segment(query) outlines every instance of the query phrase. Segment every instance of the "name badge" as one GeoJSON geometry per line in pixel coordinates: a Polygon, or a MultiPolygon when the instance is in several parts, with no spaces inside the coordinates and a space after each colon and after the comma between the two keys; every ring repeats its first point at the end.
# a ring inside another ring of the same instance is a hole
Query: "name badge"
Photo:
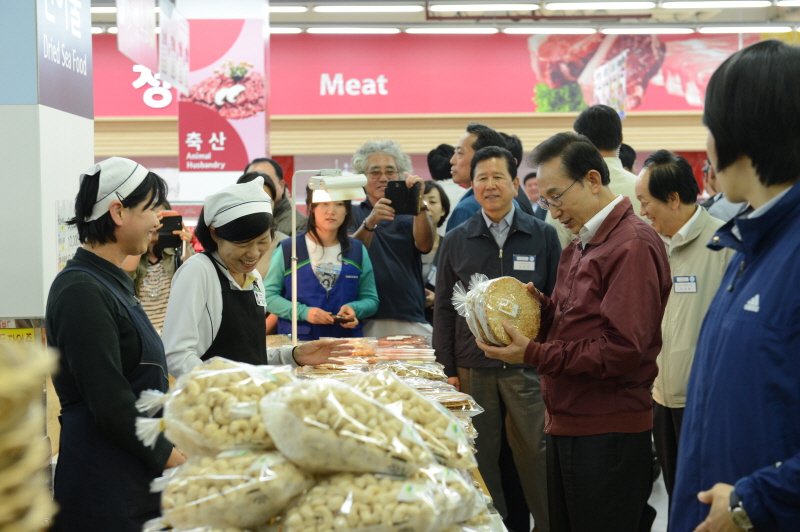
{"type": "Polygon", "coordinates": [[[535,271],[536,261],[536,255],[522,255],[515,254],[513,257],[513,270],[535,271]]]}
{"type": "Polygon", "coordinates": [[[697,280],[696,276],[673,276],[673,285],[675,293],[697,293],[697,280]]]}
{"type": "Polygon", "coordinates": [[[426,282],[431,285],[435,287],[436,276],[437,270],[437,266],[433,265],[430,270],[426,279],[426,282]]]}
{"type": "Polygon", "coordinates": [[[262,307],[266,307],[265,297],[264,293],[257,287],[254,287],[253,291],[257,305],[262,307]]]}

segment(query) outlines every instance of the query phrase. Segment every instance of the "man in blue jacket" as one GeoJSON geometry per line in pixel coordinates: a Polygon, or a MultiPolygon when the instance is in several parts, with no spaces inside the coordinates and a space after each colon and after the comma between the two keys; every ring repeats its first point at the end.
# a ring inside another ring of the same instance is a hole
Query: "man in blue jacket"
{"type": "Polygon", "coordinates": [[[544,420],[545,412],[537,369],[521,364],[509,365],[486,357],[478,347],[465,319],[457,314],[451,301],[454,285],[459,281],[467,288],[472,274],[481,273],[490,278],[512,276],[525,283],[531,282],[547,295],[554,287],[561,250],[555,230],[543,222],[515,208],[512,201],[519,187],[514,157],[507,149],[491,146],[479,149],[471,160],[472,189],[481,207],[472,217],[446,235],[439,249],[439,265],[437,270],[433,343],[438,361],[444,365],[450,382],[471,395],[486,411],[473,420],[480,437],[476,440],[478,465],[496,507],[505,518],[508,514],[498,462],[502,430],[506,432],[527,504],[534,518],[537,531],[549,531],[548,520],[544,420]]]}
{"type": "Polygon", "coordinates": [[[751,46],[729,57],[712,76],[706,92],[704,122],[709,129],[707,152],[725,196],[734,202],[749,201],[750,208],[721,227],[709,245],[712,249],[733,248],[736,252],[704,320],[691,373],[679,450],[678,469],[670,523],[673,532],[756,530],[760,532],[800,530],[800,293],[795,289],[800,273],[800,162],[800,49],[770,39],[751,46]]]}

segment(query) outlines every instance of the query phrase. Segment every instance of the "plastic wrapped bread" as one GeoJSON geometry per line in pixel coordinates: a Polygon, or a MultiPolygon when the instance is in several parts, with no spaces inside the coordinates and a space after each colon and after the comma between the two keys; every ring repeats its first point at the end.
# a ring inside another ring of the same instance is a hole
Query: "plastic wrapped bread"
{"type": "Polygon", "coordinates": [[[174,527],[187,528],[206,526],[247,528],[262,525],[283,510],[292,499],[314,484],[312,476],[300,469],[276,451],[261,453],[246,451],[228,451],[213,457],[192,457],[168,477],[154,481],[154,491],[163,486],[162,507],[164,520],[174,527]]]}
{"type": "Polygon", "coordinates": [[[265,427],[259,411],[259,403],[261,399],[284,384],[296,381],[291,366],[256,366],[216,357],[179,378],[171,390],[166,395],[150,391],[144,392],[137,403],[140,410],[152,412],[163,406],[163,419],[138,418],[137,423],[137,434],[145,444],[154,445],[160,429],[168,439],[188,455],[214,456],[226,450],[274,449],[274,445],[265,427]]]}
{"type": "Polygon", "coordinates": [[[265,424],[277,447],[284,455],[303,468],[316,473],[355,472],[371,472],[406,476],[417,469],[434,461],[433,455],[414,428],[414,423],[397,415],[378,402],[345,384],[334,380],[323,379],[314,381],[300,381],[285,386],[261,400],[261,410],[265,424]]]}
{"type": "Polygon", "coordinates": [[[471,332],[482,342],[490,345],[505,346],[511,344],[511,339],[503,327],[503,322],[509,322],[524,336],[533,340],[538,336],[541,310],[539,301],[530,293],[522,282],[512,277],[502,277],[490,280],[483,274],[474,274],[470,280],[470,288],[467,292],[460,282],[456,284],[452,300],[457,312],[466,319],[471,332]]]}
{"type": "Polygon", "coordinates": [[[440,499],[434,493],[440,486],[422,479],[414,480],[384,475],[343,473],[329,477],[323,480],[290,506],[280,520],[280,526],[284,532],[434,532],[442,528],[438,513],[437,503],[440,499]]]}
{"type": "Polygon", "coordinates": [[[400,377],[405,378],[415,377],[438,381],[447,381],[447,377],[444,371],[444,366],[435,362],[419,363],[403,361],[383,361],[375,364],[373,369],[378,370],[388,369],[400,377]]]}
{"type": "Polygon", "coordinates": [[[477,467],[469,442],[462,425],[441,403],[432,401],[404,382],[388,369],[369,373],[355,377],[348,381],[349,384],[369,397],[381,403],[394,412],[414,422],[416,429],[438,462],[452,468],[472,469],[477,467]]]}

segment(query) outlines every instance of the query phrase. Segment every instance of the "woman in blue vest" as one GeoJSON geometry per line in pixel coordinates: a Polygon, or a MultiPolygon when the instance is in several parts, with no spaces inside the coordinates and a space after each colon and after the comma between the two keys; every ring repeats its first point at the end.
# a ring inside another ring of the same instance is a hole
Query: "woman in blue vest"
{"type": "MultiPolygon", "coordinates": [[[[373,315],[378,309],[378,299],[372,266],[367,251],[361,242],[347,236],[347,230],[352,220],[351,201],[325,202],[312,202],[312,193],[307,188],[308,222],[307,231],[297,235],[298,340],[313,340],[323,337],[362,337],[362,319],[373,315]]],[[[266,303],[268,310],[278,316],[278,334],[291,333],[291,239],[286,239],[274,252],[265,284],[266,303]]]]}

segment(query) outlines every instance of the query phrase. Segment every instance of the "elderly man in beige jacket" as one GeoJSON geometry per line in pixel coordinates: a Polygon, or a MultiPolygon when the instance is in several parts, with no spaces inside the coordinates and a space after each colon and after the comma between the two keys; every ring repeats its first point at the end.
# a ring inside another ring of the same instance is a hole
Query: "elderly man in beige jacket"
{"type": "Polygon", "coordinates": [[[673,279],[673,290],[666,307],[662,323],[663,346],[657,360],[659,371],[653,387],[654,411],[654,437],[658,459],[662,467],[666,487],[670,498],[674,487],[680,429],[686,398],[686,390],[700,328],[710,304],[720,284],[734,250],[728,249],[715,253],[705,246],[724,222],[709,215],[705,208],[695,203],[699,188],[690,165],[684,158],[664,150],[658,150],[645,161],[642,172],[635,184],[636,196],[641,205],[640,215],[646,217],[665,242],[673,279]]]}

